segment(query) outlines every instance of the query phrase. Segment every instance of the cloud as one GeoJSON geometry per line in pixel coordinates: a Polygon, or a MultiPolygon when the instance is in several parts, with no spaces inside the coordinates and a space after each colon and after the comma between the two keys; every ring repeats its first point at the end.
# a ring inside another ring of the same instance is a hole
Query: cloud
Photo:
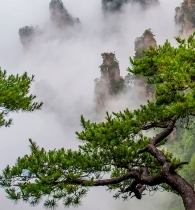
{"type": "MultiPolygon", "coordinates": [[[[28,153],[29,138],[31,138],[46,149],[50,149],[63,147],[75,149],[78,144],[74,132],[81,129],[79,119],[81,114],[91,119],[95,119],[96,115],[94,111],[94,79],[100,77],[100,71],[98,67],[102,64],[101,52],[115,52],[119,63],[122,76],[127,74],[126,69],[129,65],[128,57],[134,55],[134,41],[136,37],[141,35],[145,29],[151,28],[156,37],[158,43],[161,44],[167,39],[173,40],[175,35],[174,20],[174,8],[179,5],[177,0],[170,1],[166,0],[161,1],[160,7],[156,7],[145,12],[141,11],[139,7],[126,6],[123,13],[106,17],[101,13],[101,0],[85,0],[87,1],[74,0],[70,1],[66,0],[63,1],[66,8],[73,17],[79,17],[81,24],[81,30],[67,29],[67,32],[62,33],[53,28],[49,27],[49,1],[31,0],[21,0],[15,1],[5,0],[1,0],[0,15],[0,26],[1,30],[0,49],[1,67],[8,70],[8,73],[22,73],[26,71],[30,74],[35,74],[35,81],[32,90],[37,96],[37,100],[44,102],[43,110],[32,113],[20,113],[10,115],[14,120],[14,124],[9,128],[1,128],[1,142],[0,153],[1,157],[0,166],[1,170],[8,164],[14,164],[17,157],[28,153]],[[28,51],[24,50],[19,40],[18,29],[26,25],[38,25],[46,31],[40,37],[36,39],[32,46],[28,51]]],[[[103,210],[117,208],[129,209],[129,206],[136,206],[136,209],[147,208],[152,209],[150,202],[152,198],[144,198],[141,202],[134,199],[125,204],[121,201],[114,201],[111,195],[101,189],[94,189],[84,200],[83,206],[78,209],[85,209],[87,208],[95,210],[100,208],[103,210]]],[[[135,90],[131,90],[126,101],[124,97],[111,102],[108,110],[119,110],[127,107],[133,108],[139,104],[139,98],[136,94],[135,90]]],[[[5,193],[1,190],[0,193],[2,209],[32,209],[28,205],[21,202],[15,207],[12,202],[5,197],[5,193]]],[[[44,209],[41,205],[33,208],[39,210],[44,209]]],[[[64,208],[59,206],[59,210],[64,208]]]]}

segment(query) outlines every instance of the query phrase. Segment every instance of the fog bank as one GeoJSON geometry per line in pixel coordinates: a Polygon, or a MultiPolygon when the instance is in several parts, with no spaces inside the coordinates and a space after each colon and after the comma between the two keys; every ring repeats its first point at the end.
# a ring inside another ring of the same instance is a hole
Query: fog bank
{"type": "MultiPolygon", "coordinates": [[[[139,7],[135,6],[127,5],[124,9],[122,14],[111,14],[106,20],[102,13],[100,0],[88,0],[84,1],[76,0],[69,1],[63,0],[66,9],[75,17],[79,17],[81,24],[81,29],[68,28],[66,32],[61,32],[49,26],[49,1],[31,0],[20,0],[16,1],[6,0],[1,0],[0,15],[0,26],[1,30],[0,49],[0,66],[4,69],[13,74],[27,72],[35,75],[35,81],[32,87],[32,92],[37,96],[37,100],[44,102],[42,110],[31,113],[18,113],[10,115],[13,119],[14,124],[9,128],[1,128],[0,166],[0,170],[4,169],[7,164],[13,164],[18,156],[22,156],[30,151],[28,147],[29,143],[27,139],[31,138],[41,146],[47,149],[51,149],[63,147],[68,148],[77,148],[78,143],[74,132],[80,130],[80,115],[83,114],[86,118],[93,119],[98,119],[94,109],[94,79],[100,77],[100,70],[98,67],[102,62],[101,53],[106,52],[115,52],[119,63],[122,77],[127,74],[126,69],[129,65],[129,56],[134,56],[134,41],[136,37],[141,36],[145,29],[151,28],[156,37],[157,43],[161,44],[167,39],[171,40],[174,44],[175,29],[174,22],[174,8],[180,4],[177,0],[168,1],[164,0],[160,2],[160,7],[152,8],[146,11],[141,11],[139,7]],[[41,36],[36,38],[29,50],[25,50],[19,40],[18,29],[26,25],[38,26],[45,31],[41,36]]],[[[159,203],[152,201],[160,195],[152,197],[145,197],[140,201],[132,199],[127,202],[119,201],[115,201],[110,194],[101,188],[91,190],[89,194],[83,201],[83,205],[77,208],[82,210],[87,209],[100,209],[104,210],[113,209],[128,209],[132,208],[141,209],[156,210],[159,203]]],[[[129,93],[124,97],[112,102],[107,111],[117,110],[121,110],[125,108],[135,108],[140,102],[140,97],[136,89],[131,89],[129,93]]],[[[15,206],[11,201],[7,199],[4,191],[0,190],[1,203],[2,209],[29,210],[29,205],[21,202],[15,206]]],[[[42,205],[33,208],[39,210],[44,209],[42,205]]],[[[59,210],[64,209],[60,205],[59,210]]]]}

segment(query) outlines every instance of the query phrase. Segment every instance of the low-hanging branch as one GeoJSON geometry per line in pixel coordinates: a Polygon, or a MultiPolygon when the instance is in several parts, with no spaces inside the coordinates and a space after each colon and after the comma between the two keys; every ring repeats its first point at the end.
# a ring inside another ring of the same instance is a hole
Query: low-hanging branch
{"type": "Polygon", "coordinates": [[[161,146],[165,145],[169,136],[179,123],[184,127],[189,125],[189,118],[194,116],[195,110],[195,85],[191,78],[195,71],[194,61],[195,53],[195,33],[187,40],[177,38],[179,47],[174,47],[167,41],[161,46],[156,46],[145,52],[145,56],[140,59],[130,59],[131,65],[129,71],[140,76],[145,76],[151,80],[155,85],[155,99],[153,102],[149,101],[146,105],[142,105],[139,109],[132,111],[127,109],[122,112],[116,113],[112,116],[107,113],[105,122],[94,123],[81,116],[82,131],[76,133],[79,139],[82,143],[76,151],[63,149],[46,151],[44,148],[40,148],[30,139],[30,154],[18,159],[13,167],[7,166],[0,177],[0,186],[5,188],[9,198],[15,201],[22,200],[34,206],[44,199],[44,207],[51,208],[57,207],[57,203],[61,200],[65,206],[76,206],[80,204],[82,197],[86,195],[89,187],[105,186],[111,191],[115,192],[114,198],[122,197],[125,201],[128,198],[135,197],[141,199],[147,191],[156,191],[161,189],[175,193],[181,196],[186,210],[195,210],[195,193],[193,187],[177,173],[183,165],[188,162],[182,162],[161,146]],[[150,138],[141,131],[150,130],[154,132],[154,128],[157,134],[150,138]],[[189,87],[188,92],[180,87],[189,87]],[[160,75],[160,80],[156,77],[160,75]]]}

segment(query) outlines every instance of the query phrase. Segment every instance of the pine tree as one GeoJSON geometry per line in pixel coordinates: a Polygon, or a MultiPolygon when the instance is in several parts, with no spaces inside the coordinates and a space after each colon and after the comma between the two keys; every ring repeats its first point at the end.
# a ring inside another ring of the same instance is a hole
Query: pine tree
{"type": "Polygon", "coordinates": [[[6,70],[2,70],[0,67],[0,126],[10,126],[12,122],[12,119],[8,119],[8,114],[12,112],[25,111],[29,111],[31,112],[37,109],[41,109],[42,103],[33,102],[36,97],[35,95],[29,94],[30,88],[30,86],[34,79],[34,76],[29,77],[27,73],[25,73],[21,75],[7,75],[7,74],[6,70]]]}
{"type": "Polygon", "coordinates": [[[44,207],[51,208],[57,207],[59,201],[61,200],[65,206],[76,206],[80,204],[83,196],[85,196],[90,187],[106,186],[110,191],[114,191],[114,197],[126,200],[130,197],[135,197],[140,200],[146,191],[157,191],[161,189],[175,193],[181,196],[186,210],[195,210],[195,193],[193,187],[184,179],[178,173],[181,167],[189,162],[182,162],[171,153],[163,147],[167,141],[167,137],[171,134],[176,124],[180,123],[184,127],[188,127],[190,121],[195,115],[195,65],[194,61],[195,55],[195,33],[187,39],[176,38],[179,47],[172,46],[170,42],[166,41],[162,46],[157,46],[149,48],[144,57],[140,59],[136,59],[130,58],[131,67],[127,70],[135,74],[145,76],[149,83],[155,84],[155,101],[150,101],[145,105],[141,105],[139,109],[131,111],[127,109],[122,112],[110,114],[107,113],[105,122],[96,123],[81,117],[81,124],[84,129],[80,132],[76,132],[78,139],[83,142],[76,151],[64,149],[46,151],[44,148],[39,148],[36,143],[30,140],[30,145],[31,153],[22,157],[17,159],[16,163],[13,167],[7,166],[0,177],[0,185],[4,188],[9,198],[15,201],[22,200],[34,206],[44,199],[44,207]],[[147,137],[143,131],[153,130],[158,129],[158,134],[153,137],[147,137]]]}

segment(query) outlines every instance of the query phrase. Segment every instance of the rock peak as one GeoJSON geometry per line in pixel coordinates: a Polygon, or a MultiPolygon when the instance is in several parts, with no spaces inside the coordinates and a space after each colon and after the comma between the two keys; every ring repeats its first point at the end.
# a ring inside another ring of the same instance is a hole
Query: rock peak
{"type": "Polygon", "coordinates": [[[178,33],[184,37],[187,37],[191,35],[195,30],[195,0],[184,0],[181,4],[181,5],[175,8],[175,22],[177,30],[177,34],[178,33]]]}
{"type": "Polygon", "coordinates": [[[142,36],[136,38],[134,43],[135,49],[134,47],[135,52],[135,56],[133,57],[138,58],[140,58],[144,56],[143,51],[144,50],[150,49],[148,48],[151,46],[155,46],[156,44],[156,39],[153,37],[156,36],[152,33],[151,29],[146,29],[148,30],[145,30],[143,34],[142,35],[142,36]]]}
{"type": "Polygon", "coordinates": [[[72,16],[64,6],[63,2],[60,0],[51,0],[50,5],[49,3],[50,15],[51,22],[55,24],[56,26],[61,27],[67,26],[69,25],[73,25],[80,22],[78,18],[73,18],[72,16]]]}
{"type": "Polygon", "coordinates": [[[106,101],[108,101],[111,97],[116,95],[120,93],[124,90],[125,86],[125,81],[120,75],[119,61],[116,58],[115,53],[109,52],[111,53],[103,53],[101,54],[103,61],[99,68],[100,68],[100,72],[101,74],[100,79],[96,79],[95,82],[95,98],[96,110],[99,111],[103,109],[105,107],[106,101]]]}

